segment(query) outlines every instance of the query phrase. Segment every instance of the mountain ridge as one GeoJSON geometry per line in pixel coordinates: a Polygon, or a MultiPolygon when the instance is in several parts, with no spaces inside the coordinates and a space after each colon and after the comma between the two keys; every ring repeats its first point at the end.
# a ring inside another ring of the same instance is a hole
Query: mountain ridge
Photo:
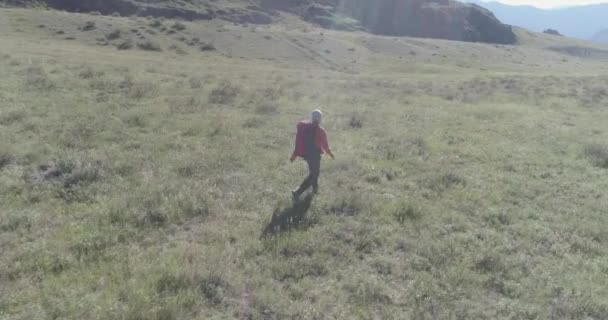
{"type": "Polygon", "coordinates": [[[44,4],[51,8],[75,12],[97,12],[108,15],[116,13],[122,15],[155,16],[170,18],[182,18],[188,20],[207,20],[219,18],[238,23],[267,24],[273,23],[274,17],[283,12],[294,14],[303,20],[330,29],[353,30],[363,30],[377,34],[393,36],[408,36],[472,42],[479,42],[503,44],[514,44],[518,40],[511,27],[499,21],[491,11],[475,5],[452,0],[376,0],[372,1],[352,0],[341,1],[335,0],[319,0],[287,1],[281,0],[223,1],[194,0],[186,2],[142,0],[110,0],[106,1],[88,0],[47,0],[43,1],[23,0],[6,0],[3,2],[15,5],[44,4]]]}
{"type": "Polygon", "coordinates": [[[470,3],[474,3],[488,9],[493,12],[498,19],[505,23],[528,29],[532,31],[539,32],[549,28],[557,30],[564,35],[583,39],[592,39],[595,34],[604,29],[608,28],[608,22],[606,18],[608,15],[608,3],[551,9],[543,9],[531,6],[521,5],[509,5],[497,2],[485,2],[478,0],[471,0],[470,3]]]}

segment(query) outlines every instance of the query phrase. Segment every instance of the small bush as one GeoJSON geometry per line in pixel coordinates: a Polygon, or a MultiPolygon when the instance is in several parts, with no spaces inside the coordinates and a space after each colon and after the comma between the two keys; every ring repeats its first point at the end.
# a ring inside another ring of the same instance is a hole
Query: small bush
{"type": "Polygon", "coordinates": [[[154,28],[158,28],[163,26],[163,24],[161,20],[156,19],[154,20],[148,25],[154,28]]]}
{"type": "Polygon", "coordinates": [[[149,51],[162,51],[162,49],[159,44],[154,42],[150,40],[147,41],[138,43],[137,45],[139,49],[149,51]]]}
{"type": "Polygon", "coordinates": [[[340,216],[355,216],[359,214],[362,210],[364,206],[360,198],[354,196],[350,198],[345,198],[340,200],[336,203],[330,206],[329,210],[332,214],[340,216]]]}
{"type": "Polygon", "coordinates": [[[422,217],[420,210],[411,204],[407,203],[400,203],[397,207],[395,211],[394,215],[396,219],[400,224],[404,224],[407,220],[417,220],[422,217]]]}
{"type": "Polygon", "coordinates": [[[186,25],[180,22],[176,22],[170,27],[173,29],[179,31],[185,30],[187,28],[186,25]]]}
{"type": "Polygon", "coordinates": [[[0,232],[13,232],[19,229],[24,229],[28,230],[31,229],[31,223],[27,216],[19,215],[21,216],[10,216],[0,223],[0,232]]]}
{"type": "Polygon", "coordinates": [[[183,55],[187,54],[187,52],[183,49],[180,47],[176,45],[171,45],[169,49],[174,51],[174,52],[178,54],[183,55]]]}
{"type": "Polygon", "coordinates": [[[0,152],[0,170],[7,166],[13,162],[13,157],[11,154],[4,152],[0,152]]]}
{"type": "Polygon", "coordinates": [[[90,31],[96,29],[96,23],[93,21],[87,21],[84,26],[81,27],[81,30],[84,31],[90,31]]]}
{"type": "Polygon", "coordinates": [[[204,43],[199,46],[200,50],[204,52],[209,51],[215,51],[216,49],[214,45],[209,43],[204,43]]]}
{"type": "Polygon", "coordinates": [[[200,78],[196,77],[193,77],[189,79],[189,82],[191,89],[200,89],[202,86],[202,81],[200,78]]]}
{"type": "Polygon", "coordinates": [[[585,156],[589,158],[593,162],[595,166],[600,167],[598,168],[608,169],[608,147],[602,145],[594,144],[586,147],[584,151],[585,156]]]}
{"type": "Polygon", "coordinates": [[[1,115],[0,118],[0,124],[5,125],[7,125],[24,120],[26,118],[26,114],[24,111],[20,110],[13,110],[1,115]]]}
{"type": "Polygon", "coordinates": [[[132,48],[133,46],[133,42],[131,39],[127,39],[116,45],[116,46],[118,50],[128,50],[132,48]]]}
{"type": "Polygon", "coordinates": [[[216,88],[212,90],[209,96],[209,102],[215,104],[228,104],[233,102],[241,90],[236,86],[235,86],[228,82],[223,82],[216,88]]]}
{"type": "Polygon", "coordinates": [[[101,175],[98,168],[91,166],[80,168],[73,170],[70,174],[65,177],[63,184],[64,188],[68,189],[80,186],[86,186],[95,183],[101,179],[101,175]]]}
{"type": "Polygon", "coordinates": [[[164,212],[160,210],[160,201],[154,200],[149,200],[144,203],[144,213],[142,217],[139,222],[139,226],[152,226],[159,227],[164,225],[169,221],[168,216],[164,212]]]}
{"type": "Polygon", "coordinates": [[[113,31],[106,35],[106,39],[111,41],[117,39],[121,37],[121,30],[117,29],[113,31]]]}
{"type": "Polygon", "coordinates": [[[121,17],[121,14],[117,12],[114,12],[110,15],[113,17],[121,17]]]}
{"type": "Polygon", "coordinates": [[[164,275],[160,277],[157,281],[156,286],[156,291],[161,294],[165,294],[168,293],[175,294],[182,291],[189,289],[192,285],[189,279],[187,279],[185,275],[181,274],[182,275],[164,275]]]}
{"type": "Polygon", "coordinates": [[[95,73],[93,69],[89,66],[88,66],[79,72],[79,77],[85,79],[89,79],[94,77],[95,75],[95,73]]]}
{"type": "Polygon", "coordinates": [[[351,128],[358,129],[362,128],[363,124],[361,119],[358,116],[354,115],[353,115],[350,120],[349,124],[351,128]]]}

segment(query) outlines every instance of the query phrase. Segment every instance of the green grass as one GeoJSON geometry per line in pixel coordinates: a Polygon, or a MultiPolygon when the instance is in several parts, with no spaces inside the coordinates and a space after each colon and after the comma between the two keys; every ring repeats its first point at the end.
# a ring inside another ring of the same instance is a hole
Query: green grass
{"type": "MultiPolygon", "coordinates": [[[[94,40],[120,28],[122,42],[128,30],[149,24],[138,19],[5,9],[0,10],[0,30],[7,30],[0,43],[0,237],[0,319],[229,319],[323,319],[604,319],[608,317],[608,257],[606,154],[608,147],[606,77],[601,75],[604,65],[598,61],[563,57],[529,38],[522,46],[506,47],[427,40],[374,37],[365,34],[288,28],[278,25],[258,30],[215,23],[185,23],[184,38],[213,42],[218,51],[202,53],[195,45],[179,56],[170,51],[118,50],[94,40]],[[303,207],[291,208],[289,191],[306,175],[304,163],[289,163],[296,121],[318,106],[326,112],[325,125],[338,160],[322,160],[321,194],[303,207]],[[76,31],[89,20],[96,20],[94,31],[76,31]]],[[[163,48],[180,42],[178,34],[148,36],[163,48]]]]}

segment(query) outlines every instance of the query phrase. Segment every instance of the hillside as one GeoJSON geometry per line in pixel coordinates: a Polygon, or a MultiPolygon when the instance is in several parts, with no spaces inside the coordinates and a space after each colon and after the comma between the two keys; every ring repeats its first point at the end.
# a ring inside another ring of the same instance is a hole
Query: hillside
{"type": "Polygon", "coordinates": [[[470,1],[490,10],[495,14],[497,18],[506,23],[538,32],[551,28],[556,30],[565,35],[582,39],[592,39],[593,35],[603,29],[608,28],[608,20],[605,19],[608,15],[608,4],[590,5],[577,6],[559,9],[541,9],[529,6],[516,6],[506,5],[498,2],[470,1]]]}
{"type": "Polygon", "coordinates": [[[244,24],[219,19],[187,21],[153,17],[124,17],[33,9],[0,9],[0,240],[0,319],[571,319],[608,319],[608,249],[606,175],[608,168],[608,54],[604,45],[515,29],[517,46],[377,35],[324,29],[283,12],[272,25],[244,24]],[[296,123],[317,106],[325,112],[324,124],[337,160],[322,159],[321,194],[292,206],[290,192],[306,175],[304,162],[289,163],[296,123]]]}
{"type": "Polygon", "coordinates": [[[354,0],[341,1],[313,0],[301,1],[261,0],[249,1],[243,0],[221,1],[197,0],[184,2],[180,1],[120,0],[99,1],[93,0],[56,0],[36,1],[20,0],[7,2],[13,5],[38,5],[42,3],[51,8],[76,12],[98,12],[105,15],[116,14],[124,16],[138,15],[193,20],[208,20],[217,18],[237,23],[269,24],[280,19],[280,12],[287,12],[295,15],[306,21],[326,28],[344,30],[364,30],[383,35],[410,36],[476,42],[515,44],[516,38],[511,27],[503,24],[489,11],[478,6],[465,4],[451,0],[379,0],[368,1],[354,0]]]}

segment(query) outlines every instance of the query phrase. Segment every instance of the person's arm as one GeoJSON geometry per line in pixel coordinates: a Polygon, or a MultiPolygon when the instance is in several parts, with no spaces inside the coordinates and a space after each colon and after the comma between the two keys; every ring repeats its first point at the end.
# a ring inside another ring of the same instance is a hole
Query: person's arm
{"type": "Polygon", "coordinates": [[[301,133],[300,126],[298,123],[297,129],[295,141],[294,145],[294,149],[290,158],[290,161],[293,162],[296,160],[298,151],[298,144],[300,143],[301,137],[301,133]]]}
{"type": "Polygon", "coordinates": [[[332,159],[335,159],[335,157],[330,147],[329,146],[327,138],[327,135],[324,129],[322,132],[321,148],[322,147],[324,151],[324,152],[328,154],[332,159]]]}

